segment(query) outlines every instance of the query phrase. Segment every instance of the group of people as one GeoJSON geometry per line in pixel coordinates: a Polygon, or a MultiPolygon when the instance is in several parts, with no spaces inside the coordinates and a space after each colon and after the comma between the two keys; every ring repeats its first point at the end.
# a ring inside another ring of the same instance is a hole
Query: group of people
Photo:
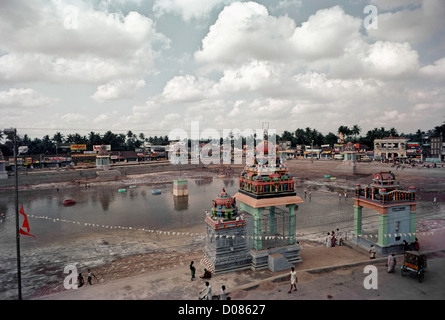
{"type": "MultiPolygon", "coordinates": [[[[208,280],[207,282],[206,280],[204,289],[202,289],[199,293],[199,299],[202,300],[213,300],[214,298],[220,300],[230,300],[225,291],[226,289],[225,285],[222,285],[220,290],[220,294],[213,297],[212,288],[210,284],[208,280]]],[[[196,269],[194,265],[194,261],[191,261],[190,265],[191,277],[191,281],[195,280],[196,269]]],[[[205,279],[210,279],[212,275],[210,271],[205,268],[204,273],[200,278],[205,279]]]]}
{"type": "Polygon", "coordinates": [[[415,251],[419,251],[420,247],[419,242],[417,237],[416,237],[414,242],[410,243],[409,243],[405,240],[403,240],[403,245],[404,251],[415,250],[415,251]]]}
{"type": "MultiPolygon", "coordinates": [[[[387,267],[387,272],[389,273],[393,273],[395,269],[396,263],[397,265],[396,257],[394,253],[392,253],[388,256],[386,265],[387,267]]],[[[376,257],[376,250],[374,245],[371,245],[369,252],[370,256],[370,259],[375,259],[376,257]]]]}
{"type": "MultiPolygon", "coordinates": [[[[92,269],[88,269],[87,283],[91,285],[92,285],[92,280],[93,276],[97,281],[99,281],[92,271],[90,270],[92,269]]],[[[77,280],[77,284],[78,288],[82,287],[85,283],[84,277],[83,277],[82,273],[79,273],[77,280]]]]}
{"type": "Polygon", "coordinates": [[[215,300],[213,299],[220,300],[230,300],[230,297],[228,297],[225,291],[226,289],[225,285],[222,285],[220,290],[220,294],[214,296],[212,292],[212,288],[209,282],[207,281],[206,280],[204,289],[202,289],[199,293],[199,299],[202,300],[215,300]]]}
{"type": "Polygon", "coordinates": [[[341,246],[343,243],[343,238],[338,228],[337,227],[337,231],[332,231],[330,234],[329,232],[327,233],[326,242],[326,246],[329,247],[334,247],[337,245],[341,246]]]}
{"type": "MultiPolygon", "coordinates": [[[[387,272],[389,273],[393,273],[395,269],[396,263],[397,265],[396,257],[394,253],[392,253],[388,256],[386,265],[387,267],[387,272]]],[[[403,240],[403,244],[404,252],[410,250],[414,250],[419,251],[420,247],[419,243],[417,238],[415,238],[415,242],[409,243],[405,240],[403,240]]],[[[370,259],[375,259],[376,255],[376,250],[373,244],[371,247],[369,251],[370,255],[370,259]]]]}

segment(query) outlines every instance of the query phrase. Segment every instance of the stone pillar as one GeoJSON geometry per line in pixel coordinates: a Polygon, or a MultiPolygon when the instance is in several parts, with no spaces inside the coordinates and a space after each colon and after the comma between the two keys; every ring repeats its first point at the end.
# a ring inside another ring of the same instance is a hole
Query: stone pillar
{"type": "Polygon", "coordinates": [[[295,218],[295,209],[296,205],[294,204],[286,205],[289,209],[289,243],[290,245],[295,244],[295,229],[296,225],[295,218]]]}
{"type": "Polygon", "coordinates": [[[378,238],[378,244],[381,246],[386,246],[388,243],[388,214],[379,214],[379,219],[378,238]]]}
{"type": "Polygon", "coordinates": [[[276,233],[276,229],[275,212],[275,208],[276,207],[272,206],[270,207],[269,208],[269,234],[273,235],[276,233]]]}
{"type": "Polygon", "coordinates": [[[414,209],[411,207],[410,216],[410,231],[411,235],[410,238],[410,242],[412,242],[415,240],[416,236],[415,237],[416,229],[416,215],[415,206],[414,209]]]}
{"type": "Polygon", "coordinates": [[[354,205],[354,233],[357,235],[362,235],[362,208],[363,207],[354,205]]]}
{"type": "Polygon", "coordinates": [[[262,242],[262,228],[261,213],[261,209],[256,209],[257,213],[255,214],[254,215],[254,248],[257,250],[261,250],[263,249],[262,242]]]}
{"type": "Polygon", "coordinates": [[[242,202],[240,202],[240,210],[243,210],[247,212],[252,215],[254,219],[253,232],[253,245],[256,250],[261,250],[263,249],[262,242],[262,224],[261,220],[262,212],[263,208],[254,208],[242,202]]]}

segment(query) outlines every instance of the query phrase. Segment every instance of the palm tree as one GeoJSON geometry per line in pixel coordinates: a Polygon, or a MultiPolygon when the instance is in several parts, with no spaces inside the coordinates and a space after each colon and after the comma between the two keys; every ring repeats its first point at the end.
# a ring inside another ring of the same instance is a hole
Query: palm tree
{"type": "Polygon", "coordinates": [[[53,135],[52,141],[57,145],[58,145],[62,144],[64,140],[64,135],[59,132],[57,132],[57,133],[53,135]]]}
{"type": "Polygon", "coordinates": [[[356,124],[354,125],[353,126],[351,130],[351,134],[355,135],[354,136],[354,140],[356,141],[357,139],[357,135],[359,135],[361,131],[361,128],[356,124]]]}
{"type": "Polygon", "coordinates": [[[389,136],[396,137],[399,135],[397,131],[393,126],[388,132],[389,134],[389,136]]]}
{"type": "Polygon", "coordinates": [[[91,131],[88,136],[88,140],[89,144],[94,145],[99,145],[103,144],[102,138],[101,137],[99,133],[94,133],[96,132],[91,131]]]}

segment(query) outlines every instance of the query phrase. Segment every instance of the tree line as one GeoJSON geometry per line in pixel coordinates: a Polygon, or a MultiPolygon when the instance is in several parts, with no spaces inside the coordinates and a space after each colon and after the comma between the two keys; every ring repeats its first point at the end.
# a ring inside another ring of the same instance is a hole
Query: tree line
{"type": "MultiPolygon", "coordinates": [[[[146,137],[144,133],[135,134],[130,129],[126,134],[122,133],[115,133],[108,131],[103,134],[91,131],[89,134],[83,136],[77,133],[65,135],[57,131],[52,137],[46,135],[42,138],[36,138],[32,139],[26,134],[17,136],[17,144],[20,146],[28,146],[28,154],[41,154],[50,155],[67,153],[69,150],[65,149],[71,144],[86,144],[88,150],[92,150],[92,145],[110,145],[112,150],[119,151],[134,150],[143,146],[144,142],[149,142],[155,145],[168,145],[170,141],[167,135],[163,136],[146,137]]],[[[360,126],[356,125],[349,127],[344,125],[340,125],[336,133],[330,132],[324,135],[316,129],[308,127],[304,128],[299,128],[293,131],[284,130],[281,135],[277,134],[276,141],[290,141],[293,148],[298,145],[311,146],[319,146],[328,144],[332,147],[338,142],[339,134],[342,133],[345,142],[351,142],[363,144],[373,149],[374,140],[391,136],[395,137],[402,136],[406,137],[410,141],[415,141],[420,142],[426,136],[442,133],[445,137],[445,124],[433,128],[425,132],[419,129],[415,132],[406,134],[398,132],[395,128],[385,129],[384,127],[376,128],[368,131],[363,136],[360,126]]],[[[11,136],[3,135],[0,134],[0,149],[4,156],[13,156],[13,141],[11,136]]]]}
{"type": "Polygon", "coordinates": [[[338,128],[337,133],[328,132],[328,134],[324,135],[315,129],[312,129],[308,127],[304,129],[299,128],[292,132],[288,131],[284,131],[281,138],[277,137],[278,140],[282,140],[291,141],[292,146],[301,145],[312,145],[317,146],[329,144],[332,148],[338,141],[341,132],[343,136],[344,142],[348,142],[359,143],[367,146],[371,149],[373,149],[375,139],[381,139],[387,137],[397,137],[402,136],[406,138],[410,141],[421,142],[425,137],[442,133],[445,137],[445,124],[433,128],[425,132],[419,129],[413,133],[400,133],[393,127],[389,129],[385,129],[384,127],[376,128],[367,131],[365,135],[361,135],[362,129],[356,124],[351,127],[345,126],[343,125],[338,128]]]}
{"type": "MultiPolygon", "coordinates": [[[[57,131],[51,138],[48,134],[41,138],[36,138],[32,139],[26,134],[17,136],[17,142],[18,146],[28,146],[27,154],[42,154],[51,155],[67,153],[71,144],[86,144],[88,150],[92,150],[93,145],[111,145],[111,150],[122,151],[134,150],[143,146],[144,142],[149,142],[155,145],[165,145],[169,144],[168,136],[160,137],[156,136],[146,138],[143,132],[137,135],[130,130],[127,134],[121,133],[115,133],[108,131],[103,134],[91,131],[88,135],[81,135],[77,133],[65,135],[57,131]]],[[[0,148],[4,156],[13,156],[13,137],[2,135],[7,139],[2,145],[0,142],[0,148]]],[[[0,139],[1,141],[6,139],[0,139]]]]}

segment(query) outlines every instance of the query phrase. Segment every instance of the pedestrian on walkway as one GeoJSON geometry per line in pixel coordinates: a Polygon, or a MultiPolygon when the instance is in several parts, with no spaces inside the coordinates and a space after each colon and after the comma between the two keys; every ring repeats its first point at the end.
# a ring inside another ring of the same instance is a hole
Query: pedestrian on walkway
{"type": "Polygon", "coordinates": [[[343,244],[343,240],[342,235],[339,230],[339,228],[337,228],[336,237],[336,241],[337,245],[341,246],[343,244]]]}
{"type": "Polygon", "coordinates": [[[297,275],[294,267],[291,268],[290,276],[290,280],[291,284],[290,289],[288,292],[289,293],[291,293],[293,287],[294,289],[295,287],[294,291],[297,291],[297,287],[296,284],[298,281],[297,275]]]}
{"type": "Polygon", "coordinates": [[[387,265],[387,272],[390,273],[394,273],[395,268],[397,261],[396,263],[396,258],[394,253],[392,253],[392,254],[388,256],[387,265]]]}
{"type": "Polygon", "coordinates": [[[327,236],[325,242],[326,242],[326,246],[329,247],[331,246],[331,237],[329,232],[328,231],[327,236]]]}
{"type": "Polygon", "coordinates": [[[87,281],[91,286],[92,284],[92,282],[91,281],[93,277],[99,282],[99,281],[95,275],[91,270],[92,269],[88,269],[88,274],[87,281]]]}
{"type": "Polygon", "coordinates": [[[200,298],[198,299],[203,300],[212,300],[212,290],[209,282],[208,281],[204,284],[206,285],[204,289],[199,292],[200,298]],[[203,294],[202,296],[200,295],[203,294]]]}
{"type": "Polygon", "coordinates": [[[334,231],[332,231],[331,242],[331,247],[335,247],[336,239],[336,235],[334,231]]]}
{"type": "Polygon", "coordinates": [[[226,300],[227,296],[226,292],[225,291],[226,288],[225,285],[222,285],[220,294],[219,299],[220,300],[226,300]]]}
{"type": "Polygon", "coordinates": [[[191,281],[193,281],[195,277],[196,268],[194,266],[194,261],[191,261],[190,265],[191,277],[191,281]]]}
{"type": "Polygon", "coordinates": [[[375,259],[376,254],[376,250],[374,246],[375,245],[371,245],[371,247],[369,251],[370,255],[370,259],[375,259]]]}

